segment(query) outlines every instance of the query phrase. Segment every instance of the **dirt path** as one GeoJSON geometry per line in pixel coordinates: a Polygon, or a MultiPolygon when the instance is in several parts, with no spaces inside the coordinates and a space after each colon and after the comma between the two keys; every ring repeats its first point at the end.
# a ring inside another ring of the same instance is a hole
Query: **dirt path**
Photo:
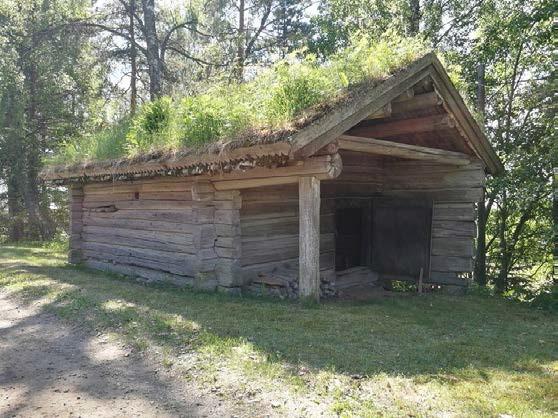
{"type": "Polygon", "coordinates": [[[0,417],[25,416],[67,417],[72,416],[101,416],[105,417],[122,416],[231,416],[230,410],[216,397],[192,388],[184,382],[155,367],[144,358],[100,336],[94,337],[64,323],[55,316],[44,312],[36,305],[22,305],[0,291],[0,417]]]}

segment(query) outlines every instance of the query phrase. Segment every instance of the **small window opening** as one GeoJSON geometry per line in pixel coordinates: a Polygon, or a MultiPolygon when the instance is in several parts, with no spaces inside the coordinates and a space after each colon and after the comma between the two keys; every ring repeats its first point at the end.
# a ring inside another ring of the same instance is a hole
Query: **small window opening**
{"type": "Polygon", "coordinates": [[[134,192],[134,198],[135,200],[139,200],[140,194],[139,192],[134,192]]]}

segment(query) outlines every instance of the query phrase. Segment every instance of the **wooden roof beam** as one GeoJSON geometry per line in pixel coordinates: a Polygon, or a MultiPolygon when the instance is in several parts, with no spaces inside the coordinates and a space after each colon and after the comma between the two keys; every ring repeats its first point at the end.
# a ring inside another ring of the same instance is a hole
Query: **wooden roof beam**
{"type": "Polygon", "coordinates": [[[452,116],[448,115],[432,115],[423,117],[404,119],[392,121],[387,121],[383,123],[376,123],[372,124],[366,121],[361,123],[348,131],[349,133],[357,136],[363,134],[368,136],[381,138],[408,134],[412,134],[420,132],[430,132],[442,129],[450,129],[456,127],[456,123],[452,116]]]}
{"type": "Polygon", "coordinates": [[[409,112],[426,109],[442,105],[443,104],[443,100],[437,92],[431,92],[410,96],[405,95],[405,100],[395,100],[388,103],[380,109],[368,116],[364,121],[379,119],[383,119],[409,112]]]}
{"type": "Polygon", "coordinates": [[[434,92],[425,93],[417,95],[410,99],[405,101],[393,102],[391,106],[391,114],[394,115],[430,108],[442,105],[443,104],[443,100],[436,91],[432,91],[434,92]]]}
{"type": "Polygon", "coordinates": [[[427,54],[403,71],[389,78],[365,94],[359,95],[348,103],[333,111],[292,136],[291,141],[293,158],[303,158],[312,155],[317,151],[373,113],[402,93],[409,89],[429,75],[429,67],[433,58],[433,54],[427,54]]]}
{"type": "Polygon", "coordinates": [[[381,119],[386,118],[391,116],[392,112],[392,107],[391,103],[388,103],[380,109],[373,113],[368,116],[365,120],[381,119]]]}
{"type": "Polygon", "coordinates": [[[385,140],[347,135],[343,135],[338,138],[339,148],[342,150],[347,150],[379,155],[416,160],[431,161],[444,164],[463,166],[471,163],[472,158],[466,154],[457,152],[406,144],[385,140]]]}
{"type": "Polygon", "coordinates": [[[218,176],[207,177],[212,183],[216,190],[220,191],[241,189],[257,187],[278,185],[298,183],[300,177],[314,177],[319,180],[326,180],[336,178],[342,172],[342,160],[339,154],[338,153],[331,155],[323,155],[309,158],[305,160],[290,161],[288,165],[284,167],[270,168],[257,167],[243,171],[236,171],[218,176]]]}
{"type": "Polygon", "coordinates": [[[414,89],[411,87],[395,98],[394,98],[393,102],[401,102],[409,100],[413,98],[415,94],[414,93],[414,89]]]}

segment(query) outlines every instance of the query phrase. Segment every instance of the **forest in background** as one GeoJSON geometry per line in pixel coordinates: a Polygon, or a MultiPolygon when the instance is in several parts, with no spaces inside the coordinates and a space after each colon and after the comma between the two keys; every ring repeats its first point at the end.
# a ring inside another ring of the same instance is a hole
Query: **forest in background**
{"type": "Polygon", "coordinates": [[[553,217],[552,204],[552,167],[558,165],[558,147],[555,132],[556,93],[554,15],[557,9],[553,0],[219,0],[179,2],[151,0],[1,0],[0,7],[0,239],[11,241],[49,241],[63,238],[67,222],[65,190],[41,183],[37,176],[46,160],[68,143],[87,140],[87,136],[137,114],[148,102],[168,96],[178,99],[205,92],[215,84],[236,86],[250,80],[272,64],[293,54],[300,59],[311,57],[323,63],[347,46],[355,36],[419,39],[442,56],[451,71],[459,73],[463,82],[460,87],[477,112],[487,134],[505,166],[506,174],[488,181],[483,202],[478,205],[478,230],[475,281],[499,293],[528,300],[552,288],[553,217]]]}

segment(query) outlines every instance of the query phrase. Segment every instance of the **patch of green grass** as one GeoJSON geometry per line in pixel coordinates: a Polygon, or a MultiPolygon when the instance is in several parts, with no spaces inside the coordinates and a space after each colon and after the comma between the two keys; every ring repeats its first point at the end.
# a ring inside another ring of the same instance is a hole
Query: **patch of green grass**
{"type": "Polygon", "coordinates": [[[129,118],[123,118],[112,125],[107,127],[103,127],[93,132],[87,132],[80,136],[66,142],[62,145],[56,154],[48,159],[48,164],[62,164],[75,163],[94,160],[106,160],[121,156],[126,155],[127,151],[127,136],[131,126],[129,118]]]}
{"type": "Polygon", "coordinates": [[[217,384],[233,393],[248,392],[257,388],[302,405],[305,401],[325,408],[328,413],[342,416],[419,415],[495,416],[502,414],[517,416],[552,416],[558,412],[558,316],[497,298],[474,295],[459,297],[428,295],[420,297],[393,297],[364,303],[328,302],[318,306],[307,307],[291,302],[229,297],[218,294],[197,293],[165,286],[149,287],[124,278],[67,266],[58,251],[42,248],[0,246],[0,287],[29,301],[47,300],[46,307],[68,321],[80,324],[98,332],[109,333],[139,350],[157,347],[162,354],[161,363],[164,367],[184,368],[184,374],[205,384],[217,384]]]}
{"type": "Polygon", "coordinates": [[[130,156],[154,151],[175,150],[185,146],[194,147],[223,139],[233,139],[261,131],[280,130],[320,104],[330,103],[343,96],[353,87],[383,79],[425,54],[428,50],[423,41],[417,38],[401,38],[391,32],[377,41],[366,37],[356,38],[346,49],[330,57],[327,62],[318,62],[316,57],[300,52],[278,62],[249,82],[242,84],[215,84],[202,94],[175,100],[166,97],[144,104],[132,121],[126,119],[113,126],[71,141],[64,145],[49,163],[53,164],[72,163],[88,160],[100,160],[130,156]]]}

